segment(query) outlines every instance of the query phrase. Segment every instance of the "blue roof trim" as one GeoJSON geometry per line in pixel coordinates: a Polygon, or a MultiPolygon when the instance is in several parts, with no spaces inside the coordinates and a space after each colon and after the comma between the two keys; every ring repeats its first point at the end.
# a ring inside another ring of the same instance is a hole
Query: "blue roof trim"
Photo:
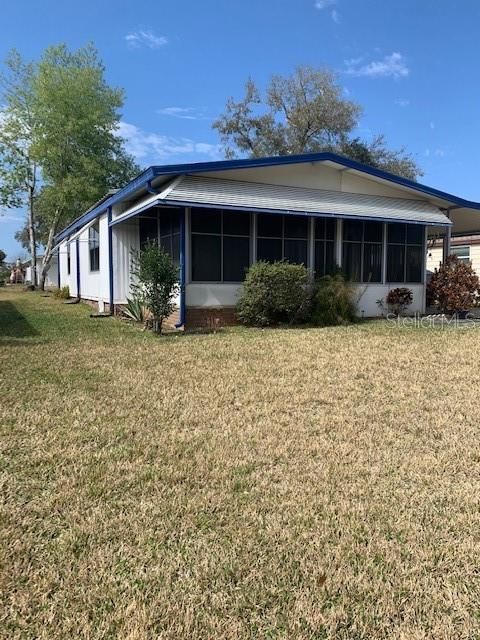
{"type": "Polygon", "coordinates": [[[147,184],[155,175],[153,172],[154,167],[150,167],[126,185],[96,207],[85,213],[76,219],[69,225],[55,236],[55,242],[59,243],[73,233],[103,213],[107,212],[108,208],[121,201],[129,195],[147,184]]]}
{"type": "Polygon", "coordinates": [[[169,175],[174,176],[192,173],[203,173],[235,169],[254,168],[329,161],[387,181],[398,185],[410,188],[420,193],[445,200],[455,206],[480,210],[480,203],[463,199],[448,193],[376,168],[371,167],[331,152],[317,153],[246,159],[241,159],[157,166],[151,166],[101,204],[79,217],[57,235],[55,241],[60,242],[99,215],[107,211],[108,207],[116,204],[147,184],[156,177],[169,175]]]}

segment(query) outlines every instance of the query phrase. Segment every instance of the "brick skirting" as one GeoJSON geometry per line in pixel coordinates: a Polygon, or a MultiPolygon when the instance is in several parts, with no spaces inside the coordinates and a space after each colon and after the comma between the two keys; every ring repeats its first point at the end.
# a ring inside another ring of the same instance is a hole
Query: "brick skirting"
{"type": "MultiPolygon", "coordinates": [[[[232,326],[239,324],[234,307],[214,308],[193,307],[187,308],[185,315],[185,327],[187,330],[192,329],[216,329],[221,327],[232,326]]],[[[172,328],[180,321],[180,310],[177,308],[164,322],[165,326],[172,328]]],[[[89,305],[98,313],[98,301],[82,298],[81,301],[89,305]]],[[[120,315],[122,305],[114,304],[114,315],[120,315]]],[[[104,302],[104,313],[109,313],[109,304],[104,302]]]]}
{"type": "Polygon", "coordinates": [[[185,325],[187,330],[192,329],[215,329],[226,326],[232,326],[238,324],[238,319],[237,319],[234,307],[214,308],[197,308],[187,307],[186,312],[186,320],[185,325]]]}

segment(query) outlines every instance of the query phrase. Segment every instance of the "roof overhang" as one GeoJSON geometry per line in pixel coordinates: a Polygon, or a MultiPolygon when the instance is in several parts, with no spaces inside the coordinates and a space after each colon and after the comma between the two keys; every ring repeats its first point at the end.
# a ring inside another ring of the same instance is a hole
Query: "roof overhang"
{"type": "Polygon", "coordinates": [[[406,222],[416,224],[443,226],[447,227],[453,225],[448,217],[436,207],[422,200],[403,199],[380,196],[315,189],[283,186],[191,175],[177,178],[158,194],[141,200],[111,221],[110,225],[116,225],[154,206],[192,206],[263,212],[369,220],[406,222]]]}
{"type": "Polygon", "coordinates": [[[413,193],[420,194],[432,204],[446,209],[453,207],[480,211],[480,203],[466,200],[456,196],[373,167],[368,166],[336,154],[328,153],[317,153],[259,158],[157,166],[151,166],[133,180],[93,208],[75,220],[56,236],[56,242],[63,240],[91,220],[106,212],[108,207],[140,197],[148,193],[152,183],[158,188],[158,183],[177,176],[189,174],[205,174],[211,172],[261,167],[268,167],[307,163],[322,163],[347,171],[369,176],[372,180],[392,185],[413,193]]]}

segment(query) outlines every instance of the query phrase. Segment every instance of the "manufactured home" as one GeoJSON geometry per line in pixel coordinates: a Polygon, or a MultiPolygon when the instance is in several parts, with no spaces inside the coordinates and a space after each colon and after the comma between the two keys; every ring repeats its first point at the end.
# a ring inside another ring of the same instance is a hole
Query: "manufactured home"
{"type": "Polygon", "coordinates": [[[358,283],[359,311],[363,317],[373,317],[381,314],[377,301],[387,295],[391,288],[407,286],[413,291],[412,311],[424,312],[428,238],[442,238],[442,256],[449,254],[452,232],[466,234],[480,228],[480,205],[331,153],[300,155],[150,167],[121,189],[108,195],[56,236],[60,286],[69,286],[71,295],[95,303],[100,311],[114,312],[130,295],[132,280],[132,251],[154,240],[167,250],[178,265],[181,289],[174,321],[179,328],[212,324],[229,324],[235,322],[235,308],[247,267],[258,260],[285,260],[305,264],[313,275],[322,276],[340,267],[351,280],[358,283]]]}
{"type": "MultiPolygon", "coordinates": [[[[59,283],[58,266],[58,255],[52,255],[45,280],[45,288],[57,288],[59,283]]],[[[31,284],[33,280],[32,268],[29,260],[24,264],[25,270],[25,282],[31,284]]],[[[42,255],[36,257],[36,263],[37,281],[39,281],[41,275],[43,259],[42,255]]]]}
{"type": "MultiPolygon", "coordinates": [[[[470,235],[452,236],[450,254],[455,255],[461,262],[469,263],[480,277],[480,233],[470,235]]],[[[427,272],[431,273],[438,268],[443,260],[443,250],[441,238],[432,238],[429,242],[427,254],[427,272]]]]}

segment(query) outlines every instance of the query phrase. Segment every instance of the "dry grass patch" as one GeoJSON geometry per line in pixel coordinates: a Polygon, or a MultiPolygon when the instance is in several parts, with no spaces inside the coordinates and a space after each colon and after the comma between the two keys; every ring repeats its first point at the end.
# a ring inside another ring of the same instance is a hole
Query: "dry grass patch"
{"type": "Polygon", "coordinates": [[[0,585],[0,635],[5,638],[174,639],[198,638],[451,639],[480,637],[480,504],[480,469],[478,403],[480,344],[478,331],[389,329],[381,322],[351,328],[261,331],[240,329],[208,335],[152,337],[112,319],[91,320],[84,305],[70,306],[37,295],[0,291],[0,422],[2,426],[0,585]]]}

